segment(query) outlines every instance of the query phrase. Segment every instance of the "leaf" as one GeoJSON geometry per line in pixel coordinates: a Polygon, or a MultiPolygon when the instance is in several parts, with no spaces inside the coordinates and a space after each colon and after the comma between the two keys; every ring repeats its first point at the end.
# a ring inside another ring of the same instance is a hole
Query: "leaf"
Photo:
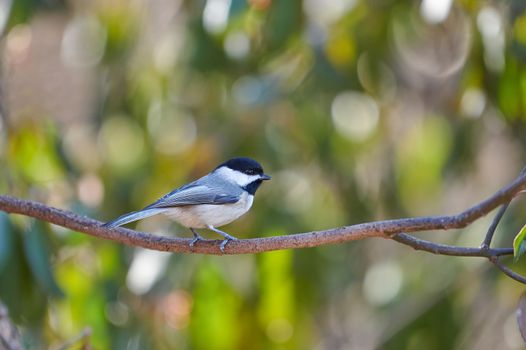
{"type": "Polygon", "coordinates": [[[46,314],[47,306],[47,295],[42,290],[34,277],[24,252],[24,236],[10,221],[9,225],[10,245],[10,253],[3,269],[0,270],[0,300],[7,306],[10,311],[10,315],[15,323],[22,323],[35,326],[40,325],[46,314]],[[8,280],[8,284],[3,282],[8,280]]]}
{"type": "Polygon", "coordinates": [[[24,249],[27,261],[31,270],[31,271],[37,282],[48,294],[57,297],[63,297],[64,293],[58,285],[54,276],[51,266],[50,260],[49,243],[46,239],[46,233],[42,222],[38,221],[34,221],[34,223],[24,237],[24,249]]]}
{"type": "Polygon", "coordinates": [[[514,253],[514,261],[517,262],[521,255],[522,256],[526,251],[526,242],[524,241],[526,237],[526,225],[524,225],[514,239],[513,243],[514,253]]]}
{"type": "Polygon", "coordinates": [[[526,293],[523,293],[520,298],[518,307],[516,313],[519,330],[524,341],[526,342],[526,293]]]}
{"type": "Polygon", "coordinates": [[[8,214],[0,211],[0,272],[5,267],[6,267],[14,249],[13,244],[14,246],[13,237],[14,234],[8,214]]]}

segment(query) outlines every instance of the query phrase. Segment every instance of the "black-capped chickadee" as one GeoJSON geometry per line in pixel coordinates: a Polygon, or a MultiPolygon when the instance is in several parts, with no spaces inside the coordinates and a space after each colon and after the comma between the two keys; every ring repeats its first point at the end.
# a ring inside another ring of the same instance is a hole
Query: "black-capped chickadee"
{"type": "Polygon", "coordinates": [[[220,246],[221,252],[230,240],[237,240],[236,238],[216,228],[232,222],[244,214],[251,208],[255,192],[264,180],[271,180],[270,176],[264,174],[262,167],[258,162],[250,158],[238,157],[229,160],[221,164],[210,173],[199,179],[176,189],[141,210],[125,214],[114,220],[102,225],[111,228],[119,226],[158,214],[165,214],[178,223],[192,231],[194,238],[189,245],[192,246],[198,241],[203,239],[195,229],[207,228],[225,237],[220,246]]]}

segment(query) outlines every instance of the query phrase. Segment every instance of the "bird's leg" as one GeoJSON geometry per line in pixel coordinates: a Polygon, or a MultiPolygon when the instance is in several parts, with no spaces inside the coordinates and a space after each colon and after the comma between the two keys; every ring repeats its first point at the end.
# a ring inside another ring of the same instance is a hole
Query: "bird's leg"
{"type": "Polygon", "coordinates": [[[238,240],[238,239],[232,236],[227,233],[216,228],[210,225],[209,224],[208,228],[213,231],[225,237],[225,239],[221,242],[220,247],[221,252],[225,253],[224,252],[224,249],[226,245],[229,241],[234,241],[238,240]]]}
{"type": "Polygon", "coordinates": [[[192,248],[196,242],[203,240],[205,239],[193,228],[190,228],[190,229],[194,236],[194,239],[190,242],[189,246],[192,248]]]}

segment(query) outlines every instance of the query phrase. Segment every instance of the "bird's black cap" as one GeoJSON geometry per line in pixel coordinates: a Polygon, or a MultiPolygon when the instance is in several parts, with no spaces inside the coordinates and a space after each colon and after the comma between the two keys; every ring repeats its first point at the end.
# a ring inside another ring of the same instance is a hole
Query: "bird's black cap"
{"type": "Polygon", "coordinates": [[[219,165],[216,169],[220,168],[224,166],[229,168],[243,173],[249,175],[264,175],[262,166],[256,161],[250,158],[244,157],[237,157],[228,160],[225,162],[219,165]]]}

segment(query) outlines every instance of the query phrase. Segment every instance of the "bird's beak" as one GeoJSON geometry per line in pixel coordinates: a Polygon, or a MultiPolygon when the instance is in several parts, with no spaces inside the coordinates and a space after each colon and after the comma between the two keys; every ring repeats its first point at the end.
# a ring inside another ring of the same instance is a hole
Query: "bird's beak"
{"type": "Polygon", "coordinates": [[[261,180],[271,180],[271,176],[264,174],[263,173],[260,177],[261,180]]]}

